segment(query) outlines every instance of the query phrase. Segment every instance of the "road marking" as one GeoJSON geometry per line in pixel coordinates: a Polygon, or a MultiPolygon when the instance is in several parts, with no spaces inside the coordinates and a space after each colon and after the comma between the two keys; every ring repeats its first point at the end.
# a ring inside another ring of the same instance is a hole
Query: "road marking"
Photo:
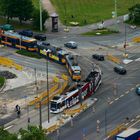
{"type": "Polygon", "coordinates": [[[15,125],[11,125],[5,128],[3,129],[6,130],[7,130],[14,126],[15,125]]]}
{"type": "Polygon", "coordinates": [[[138,87],[140,85],[138,84],[135,86],[138,87]]]}
{"type": "Polygon", "coordinates": [[[126,91],[125,94],[128,94],[129,92],[130,91],[126,91]]]}
{"type": "Polygon", "coordinates": [[[129,123],[124,124],[127,126],[129,123]]]}
{"type": "Polygon", "coordinates": [[[133,119],[129,122],[134,122],[136,120],[133,119]]]}
{"type": "Polygon", "coordinates": [[[137,119],[140,118],[140,115],[137,115],[136,117],[137,119]]]}
{"type": "Polygon", "coordinates": [[[117,101],[119,98],[114,99],[117,101]]]}
{"type": "Polygon", "coordinates": [[[130,91],[134,90],[134,88],[131,88],[130,91]]]}
{"type": "Polygon", "coordinates": [[[140,120],[136,121],[135,123],[128,127],[129,128],[133,127],[135,125],[140,122],[140,120]]]}
{"type": "Polygon", "coordinates": [[[119,96],[121,97],[120,98],[124,96],[124,94],[123,94],[119,96]]]}
{"type": "Polygon", "coordinates": [[[114,101],[112,101],[108,104],[113,104],[114,101]]]}

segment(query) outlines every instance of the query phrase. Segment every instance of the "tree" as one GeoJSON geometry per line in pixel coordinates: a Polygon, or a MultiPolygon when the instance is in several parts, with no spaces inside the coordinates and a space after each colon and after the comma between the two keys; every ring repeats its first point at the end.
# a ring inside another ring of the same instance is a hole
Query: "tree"
{"type": "Polygon", "coordinates": [[[33,8],[32,0],[0,0],[0,9],[1,15],[5,16],[7,17],[7,21],[9,24],[9,19],[15,17],[19,18],[20,23],[22,23],[23,19],[25,21],[31,18],[34,7],[33,8]]]}
{"type": "MultiPolygon", "coordinates": [[[[34,29],[39,29],[40,25],[40,11],[39,10],[35,10],[33,14],[33,26],[36,28],[34,29]]],[[[47,11],[45,10],[43,10],[42,13],[42,18],[43,30],[45,28],[44,24],[45,22],[49,17],[49,15],[47,11]]]]}
{"type": "Polygon", "coordinates": [[[48,139],[45,135],[44,131],[41,129],[35,126],[30,126],[29,125],[28,130],[22,129],[20,129],[18,134],[12,134],[8,132],[9,131],[2,129],[4,128],[0,128],[0,140],[48,140],[48,139]]]}
{"type": "Polygon", "coordinates": [[[46,140],[45,135],[45,134],[42,129],[39,128],[35,126],[30,126],[29,125],[28,130],[20,129],[19,132],[21,136],[21,140],[46,140]]]}
{"type": "Polygon", "coordinates": [[[5,16],[7,19],[7,23],[9,23],[9,19],[15,17],[16,15],[16,7],[17,9],[16,4],[17,0],[5,0],[7,1],[3,0],[0,0],[0,11],[1,15],[5,16]]]}
{"type": "Polygon", "coordinates": [[[5,129],[1,127],[0,130],[0,140],[18,140],[17,135],[15,134],[10,134],[7,130],[3,130],[5,129]]]}
{"type": "Polygon", "coordinates": [[[137,4],[135,5],[130,8],[129,9],[129,18],[130,22],[136,24],[140,24],[140,4],[137,4]]]}
{"type": "Polygon", "coordinates": [[[21,24],[23,22],[21,21],[26,21],[30,19],[32,16],[32,15],[34,8],[32,2],[32,0],[17,0],[17,6],[16,17],[18,17],[21,24]]]}

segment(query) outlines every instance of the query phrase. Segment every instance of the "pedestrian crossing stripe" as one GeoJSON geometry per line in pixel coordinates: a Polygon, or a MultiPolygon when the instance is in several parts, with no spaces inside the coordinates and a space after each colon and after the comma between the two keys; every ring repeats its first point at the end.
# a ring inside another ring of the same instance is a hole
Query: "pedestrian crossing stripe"
{"type": "Polygon", "coordinates": [[[135,61],[140,61],[140,58],[136,58],[138,59],[135,59],[135,61]]]}
{"type": "Polygon", "coordinates": [[[128,64],[132,62],[134,60],[128,59],[124,59],[123,62],[124,64],[128,64]]]}

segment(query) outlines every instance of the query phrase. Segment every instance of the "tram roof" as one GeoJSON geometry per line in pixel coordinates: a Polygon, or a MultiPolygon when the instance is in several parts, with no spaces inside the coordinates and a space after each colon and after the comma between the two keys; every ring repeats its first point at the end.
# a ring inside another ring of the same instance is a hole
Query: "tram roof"
{"type": "Polygon", "coordinates": [[[76,71],[81,71],[81,70],[80,66],[76,65],[74,65],[74,57],[69,55],[68,56],[67,54],[66,59],[74,72],[75,71],[78,70],[76,71]]]}
{"type": "Polygon", "coordinates": [[[21,35],[16,32],[6,31],[4,31],[4,34],[8,36],[10,36],[14,38],[16,38],[27,41],[36,41],[36,39],[28,37],[21,35]]]}

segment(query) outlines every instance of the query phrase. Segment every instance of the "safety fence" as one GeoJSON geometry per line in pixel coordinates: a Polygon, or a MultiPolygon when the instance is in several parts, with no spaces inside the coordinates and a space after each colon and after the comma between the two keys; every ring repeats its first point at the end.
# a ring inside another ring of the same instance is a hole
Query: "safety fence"
{"type": "Polygon", "coordinates": [[[64,110],[63,114],[68,116],[72,116],[79,113],[87,108],[87,104],[86,103],[81,105],[79,106],[81,107],[74,109],[68,109],[64,110]]]}
{"type": "Polygon", "coordinates": [[[47,91],[43,92],[38,96],[40,97],[37,97],[31,101],[30,101],[28,105],[30,106],[35,105],[35,108],[39,108],[39,104],[40,106],[39,102],[41,102],[41,105],[43,105],[47,104],[50,99],[51,100],[55,95],[59,95],[62,94],[62,93],[67,86],[68,84],[68,77],[66,75],[62,75],[62,80],[63,78],[64,82],[61,86],[61,84],[59,84],[59,79],[56,77],[54,77],[53,82],[56,84],[47,91]],[[49,100],[48,100],[48,96],[49,96],[49,100]]]}
{"type": "Polygon", "coordinates": [[[120,124],[122,125],[117,126],[115,129],[107,133],[107,137],[110,138],[116,135],[122,131],[126,129],[126,125],[125,127],[124,124],[120,124]]]}
{"type": "Polygon", "coordinates": [[[140,37],[136,37],[132,39],[133,42],[138,43],[140,42],[140,37]]]}
{"type": "Polygon", "coordinates": [[[121,62],[122,61],[118,58],[114,56],[108,54],[106,57],[107,59],[115,63],[120,64],[121,62]]]}
{"type": "Polygon", "coordinates": [[[1,57],[0,55],[0,65],[11,68],[15,68],[17,70],[21,71],[23,68],[21,65],[17,64],[12,60],[9,59],[5,57],[1,57]]]}
{"type": "MultiPolygon", "coordinates": [[[[49,99],[48,101],[48,96],[45,97],[47,98],[44,98],[41,102],[42,106],[43,105],[47,104],[49,100],[52,100],[54,96],[62,94],[62,93],[67,86],[68,84],[68,80],[65,79],[68,79],[67,76],[62,75],[62,78],[65,80],[62,86],[61,84],[59,89],[55,89],[57,90],[52,93],[54,94],[50,94],[49,92],[49,99]]],[[[39,103],[37,103],[35,107],[38,108],[39,108],[39,103]]]]}

